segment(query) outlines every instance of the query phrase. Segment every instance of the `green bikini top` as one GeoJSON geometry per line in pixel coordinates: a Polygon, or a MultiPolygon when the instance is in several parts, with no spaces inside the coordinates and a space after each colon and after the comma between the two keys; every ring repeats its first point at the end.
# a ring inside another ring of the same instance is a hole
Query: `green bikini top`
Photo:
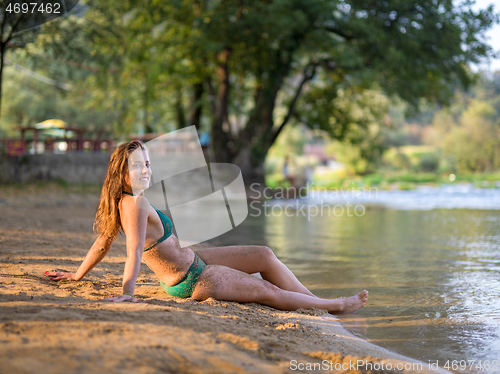
{"type": "MultiPolygon", "coordinates": [[[[151,249],[160,243],[164,241],[170,236],[172,235],[172,223],[170,219],[162,212],[157,209],[153,206],[153,207],[157,213],[162,223],[164,229],[164,233],[162,237],[152,244],[144,249],[144,251],[147,251],[151,249]]],[[[128,194],[126,195],[134,196],[134,195],[125,191],[122,191],[123,194],[128,194]]]]}

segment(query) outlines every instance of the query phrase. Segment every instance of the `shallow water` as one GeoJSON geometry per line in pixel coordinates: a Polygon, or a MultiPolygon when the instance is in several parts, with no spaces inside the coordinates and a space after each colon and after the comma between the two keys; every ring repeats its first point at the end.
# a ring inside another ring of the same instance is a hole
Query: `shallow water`
{"type": "MultiPolygon", "coordinates": [[[[376,344],[410,357],[444,366],[448,362],[467,360],[467,370],[453,370],[459,372],[493,372],[492,367],[488,370],[470,369],[471,361],[497,360],[496,371],[500,370],[500,210],[450,209],[415,210],[367,209],[362,217],[351,214],[309,217],[289,211],[285,214],[249,216],[242,225],[213,241],[219,245],[242,244],[261,244],[270,246],[279,258],[295,273],[302,282],[318,296],[331,298],[352,295],[363,289],[370,290],[370,299],[366,306],[356,314],[342,317],[341,321],[346,328],[376,344]]],[[[300,203],[312,204],[311,199],[300,203]]]]}

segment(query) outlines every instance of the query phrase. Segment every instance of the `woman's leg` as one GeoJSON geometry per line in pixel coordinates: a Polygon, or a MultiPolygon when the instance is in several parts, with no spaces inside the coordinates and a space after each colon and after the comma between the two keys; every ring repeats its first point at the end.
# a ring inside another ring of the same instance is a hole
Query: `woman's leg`
{"type": "Polygon", "coordinates": [[[323,299],[296,292],[284,290],[274,285],[267,281],[258,279],[240,271],[223,266],[213,265],[209,265],[203,271],[194,290],[192,297],[197,300],[204,300],[210,297],[223,301],[250,302],[254,302],[269,306],[283,310],[296,310],[300,308],[309,308],[313,307],[327,310],[333,313],[351,313],[363,307],[368,297],[368,291],[363,291],[351,298],[327,299],[323,299]]]}
{"type": "Polygon", "coordinates": [[[248,274],[256,273],[260,273],[262,278],[284,290],[292,291],[315,297],[307,288],[303,286],[295,276],[274,254],[270,248],[263,246],[229,246],[225,247],[216,247],[197,250],[196,253],[207,265],[221,265],[244,272],[248,274]]]}

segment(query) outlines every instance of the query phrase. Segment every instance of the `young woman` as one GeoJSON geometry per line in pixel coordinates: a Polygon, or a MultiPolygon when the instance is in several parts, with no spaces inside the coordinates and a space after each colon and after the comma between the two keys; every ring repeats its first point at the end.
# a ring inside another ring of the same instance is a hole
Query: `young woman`
{"type": "Polygon", "coordinates": [[[200,249],[196,253],[187,247],[181,247],[178,240],[172,233],[172,224],[168,217],[150,205],[142,193],[148,186],[152,174],[147,150],[141,142],[133,141],[119,146],[111,156],[94,224],[95,231],[99,235],[76,273],[48,271],[44,273],[54,281],[65,280],[79,281],[86,275],[106,256],[116,235],[121,228],[126,235],[127,258],[125,264],[122,295],[102,299],[114,302],[137,301],[134,292],[141,260],[159,277],[161,286],[169,295],[184,298],[190,297],[201,301],[211,297],[221,301],[254,302],[284,310],[294,310],[313,307],[325,309],[333,313],[351,313],[363,307],[368,297],[368,291],[363,291],[349,298],[327,299],[318,298],[305,288],[285,265],[279,260],[269,248],[262,246],[234,246],[200,249]],[[260,273],[263,279],[254,278],[251,273],[260,273]]]}

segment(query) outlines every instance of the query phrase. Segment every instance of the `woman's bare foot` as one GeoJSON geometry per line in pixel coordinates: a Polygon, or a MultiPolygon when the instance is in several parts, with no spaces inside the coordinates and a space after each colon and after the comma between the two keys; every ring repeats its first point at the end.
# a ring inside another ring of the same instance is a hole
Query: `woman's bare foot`
{"type": "Polygon", "coordinates": [[[352,313],[359,309],[363,307],[367,300],[369,295],[368,291],[364,290],[365,291],[362,291],[358,294],[348,298],[344,298],[336,299],[343,302],[343,305],[341,309],[336,311],[338,313],[352,313]]]}

